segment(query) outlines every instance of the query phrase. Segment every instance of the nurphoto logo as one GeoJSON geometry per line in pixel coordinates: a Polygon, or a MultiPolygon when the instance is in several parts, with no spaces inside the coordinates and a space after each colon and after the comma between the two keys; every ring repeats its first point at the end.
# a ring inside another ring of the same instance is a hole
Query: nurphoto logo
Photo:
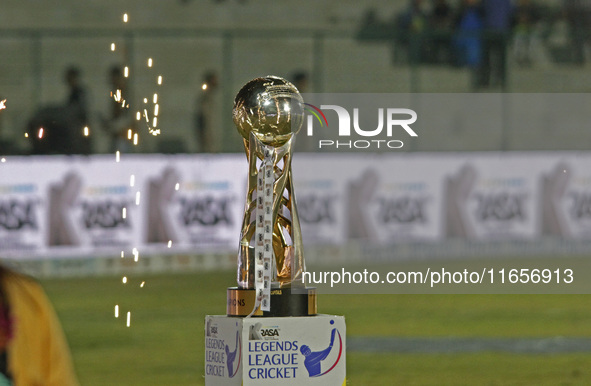
{"type": "Polygon", "coordinates": [[[305,103],[306,120],[304,125],[306,135],[318,140],[317,149],[371,149],[401,149],[405,143],[400,139],[400,135],[415,137],[419,136],[411,126],[417,121],[417,114],[414,110],[406,108],[370,108],[366,105],[362,108],[345,106],[334,104],[324,104],[316,105],[305,103]]]}

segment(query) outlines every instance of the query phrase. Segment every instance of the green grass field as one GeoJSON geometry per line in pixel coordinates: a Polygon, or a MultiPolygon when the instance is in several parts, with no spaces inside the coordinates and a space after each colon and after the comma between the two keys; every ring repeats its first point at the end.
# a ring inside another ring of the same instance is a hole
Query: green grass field
{"type": "MultiPolygon", "coordinates": [[[[204,317],[208,314],[223,314],[225,310],[225,288],[233,284],[234,272],[205,273],[150,276],[129,276],[128,284],[123,284],[120,277],[42,280],[43,284],[59,315],[70,344],[81,385],[203,385],[204,363],[204,317]],[[120,305],[120,318],[114,318],[114,304],[120,305]],[[126,312],[131,310],[131,326],[126,328],[126,312]]],[[[324,295],[319,297],[319,312],[346,315],[348,336],[468,337],[591,337],[591,297],[586,295],[324,295]]],[[[591,353],[565,354],[517,354],[488,352],[453,354],[378,354],[347,352],[347,378],[350,385],[591,385],[591,353]]]]}

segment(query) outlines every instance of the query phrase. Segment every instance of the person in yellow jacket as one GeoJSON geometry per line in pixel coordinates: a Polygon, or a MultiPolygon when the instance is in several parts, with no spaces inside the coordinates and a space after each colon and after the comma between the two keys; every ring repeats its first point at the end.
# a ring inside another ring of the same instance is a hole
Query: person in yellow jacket
{"type": "Polygon", "coordinates": [[[8,385],[23,386],[73,386],[78,385],[67,343],[59,321],[48,299],[40,285],[32,279],[0,266],[0,352],[0,386],[8,385]]]}

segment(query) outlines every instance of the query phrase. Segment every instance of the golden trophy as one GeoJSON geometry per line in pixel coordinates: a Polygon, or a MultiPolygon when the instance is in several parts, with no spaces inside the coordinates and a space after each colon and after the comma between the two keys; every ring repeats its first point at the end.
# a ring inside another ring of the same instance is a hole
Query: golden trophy
{"type": "Polygon", "coordinates": [[[302,245],[302,239],[295,198],[291,166],[295,137],[304,122],[303,99],[294,85],[280,77],[268,76],[251,80],[236,94],[233,111],[233,120],[243,139],[249,167],[245,210],[241,231],[238,255],[237,286],[227,289],[227,316],[307,316],[316,314],[316,293],[314,289],[305,287],[302,280],[302,273],[305,269],[302,245]]]}
{"type": "Polygon", "coordinates": [[[343,316],[316,314],[316,290],[304,287],[303,278],[305,267],[302,248],[302,238],[296,205],[291,166],[295,137],[304,120],[303,100],[295,86],[280,77],[268,76],[250,81],[238,93],[235,99],[233,114],[234,121],[243,139],[249,166],[245,208],[240,237],[238,256],[237,287],[227,288],[227,315],[208,315],[205,319],[205,384],[218,386],[301,385],[346,385],[346,324],[343,316]],[[272,358],[282,358],[279,362],[272,358]]]}

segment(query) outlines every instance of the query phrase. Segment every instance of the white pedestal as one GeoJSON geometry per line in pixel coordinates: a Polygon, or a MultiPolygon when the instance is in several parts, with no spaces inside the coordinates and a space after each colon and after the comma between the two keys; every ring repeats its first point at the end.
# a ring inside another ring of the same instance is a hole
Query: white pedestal
{"type": "Polygon", "coordinates": [[[346,329],[344,316],[318,315],[306,317],[261,317],[245,318],[222,316],[207,316],[205,322],[205,384],[214,386],[237,385],[306,385],[341,386],[346,384],[346,329]]]}

